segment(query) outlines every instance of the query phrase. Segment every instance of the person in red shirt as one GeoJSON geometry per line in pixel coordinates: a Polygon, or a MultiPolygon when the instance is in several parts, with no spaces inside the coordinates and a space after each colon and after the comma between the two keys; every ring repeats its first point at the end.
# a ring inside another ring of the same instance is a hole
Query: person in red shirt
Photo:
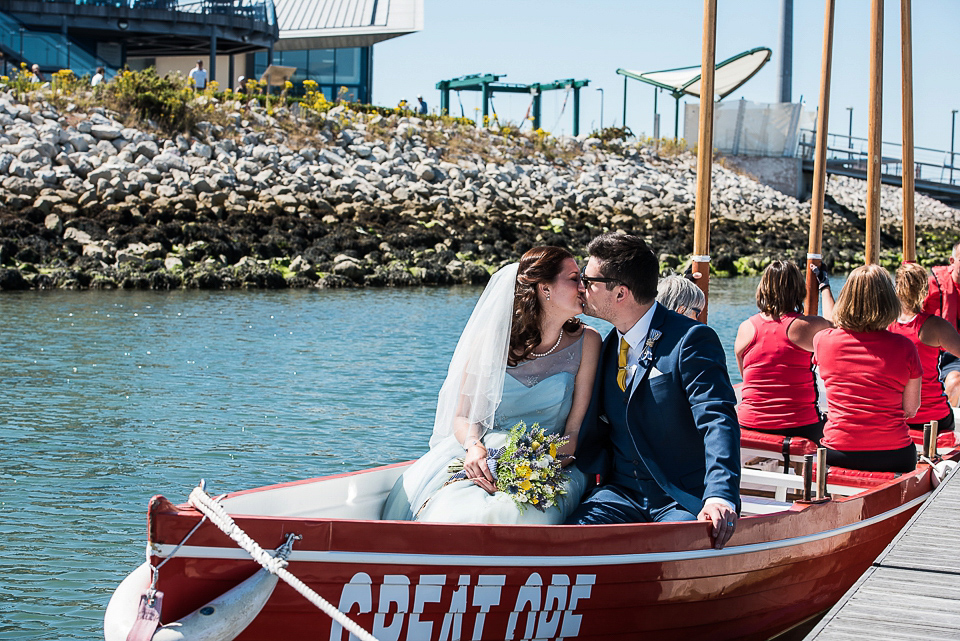
{"type": "Polygon", "coordinates": [[[908,425],[911,429],[922,430],[925,424],[934,420],[938,422],[938,433],[954,430],[954,414],[945,394],[943,382],[939,378],[938,361],[941,349],[952,355],[960,354],[960,335],[955,327],[941,317],[923,312],[923,304],[928,292],[928,279],[926,269],[915,263],[903,263],[896,272],[896,292],[901,304],[899,319],[890,325],[889,330],[908,337],[917,348],[923,370],[921,389],[921,405],[916,415],[908,425]]]}
{"type": "MultiPolygon", "coordinates": [[[[742,399],[737,408],[739,421],[742,427],[791,437],[800,436],[818,443],[822,435],[824,420],[818,411],[816,382],[812,364],[813,338],[819,332],[832,326],[828,319],[802,315],[806,291],[806,283],[800,269],[792,262],[775,260],[765,269],[756,291],[756,299],[759,312],[739,325],[735,343],[735,353],[739,370],[743,379],[742,399]]],[[[829,316],[834,304],[828,280],[824,279],[820,289],[824,296],[824,313],[829,316]]]]}
{"type": "Polygon", "coordinates": [[[814,358],[824,382],[828,404],[828,417],[821,442],[827,449],[827,463],[834,466],[869,471],[907,472],[916,468],[917,452],[910,436],[906,420],[915,416],[920,405],[922,369],[917,349],[909,339],[885,329],[900,316],[900,303],[888,273],[878,265],[872,264],[855,269],[850,275],[836,303],[833,313],[834,328],[821,331],[813,338],[814,358]]]}
{"type": "MultiPolygon", "coordinates": [[[[923,312],[941,317],[956,329],[960,329],[960,243],[956,243],[946,266],[936,266],[932,268],[928,283],[928,292],[923,305],[923,312]]],[[[955,407],[960,405],[960,357],[944,351],[940,357],[940,379],[943,383],[950,404],[955,407]]]]}

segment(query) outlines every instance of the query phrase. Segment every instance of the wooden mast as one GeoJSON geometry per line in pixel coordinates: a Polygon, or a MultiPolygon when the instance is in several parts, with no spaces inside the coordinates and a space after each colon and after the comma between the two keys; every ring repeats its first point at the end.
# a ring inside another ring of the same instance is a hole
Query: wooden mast
{"type": "Polygon", "coordinates": [[[697,182],[692,272],[702,274],[696,281],[706,297],[706,302],[699,318],[700,322],[707,323],[709,297],[709,271],[710,267],[709,246],[709,218],[711,199],[711,187],[713,140],[714,88],[717,0],[704,0],[700,94],[700,106],[698,139],[697,182]]]}
{"type": "Polygon", "coordinates": [[[883,0],[872,0],[871,9],[869,104],[868,111],[868,148],[867,171],[866,222],[865,264],[874,264],[879,262],[879,247],[881,188],[881,165],[882,155],[881,140],[882,118],[883,28],[883,0]]]}
{"type": "Polygon", "coordinates": [[[914,132],[913,95],[912,52],[912,35],[911,0],[901,0],[902,103],[902,125],[903,147],[902,178],[903,227],[902,236],[902,258],[904,262],[916,262],[915,217],[914,132]]]}
{"type": "Polygon", "coordinates": [[[822,242],[823,214],[826,179],[826,164],[832,59],[835,6],[834,0],[826,0],[821,71],[819,104],[816,133],[815,156],[809,237],[807,260],[805,314],[814,315],[818,314],[819,293],[817,280],[810,268],[821,264],[822,256],[822,242]]]}

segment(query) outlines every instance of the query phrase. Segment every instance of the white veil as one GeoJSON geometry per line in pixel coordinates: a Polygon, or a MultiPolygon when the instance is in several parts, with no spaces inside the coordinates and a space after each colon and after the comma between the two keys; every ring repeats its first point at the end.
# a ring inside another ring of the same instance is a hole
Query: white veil
{"type": "Polygon", "coordinates": [[[509,347],[517,275],[519,263],[511,263],[494,274],[479,299],[461,335],[450,363],[446,378],[440,390],[433,433],[430,440],[431,447],[454,433],[461,444],[470,437],[480,438],[493,424],[494,414],[501,400],[509,347]]]}

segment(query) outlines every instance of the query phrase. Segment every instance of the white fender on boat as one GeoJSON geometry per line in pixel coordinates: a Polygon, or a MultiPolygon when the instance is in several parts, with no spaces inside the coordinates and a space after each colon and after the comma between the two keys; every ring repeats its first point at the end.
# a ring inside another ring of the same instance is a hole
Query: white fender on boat
{"type": "Polygon", "coordinates": [[[957,461],[947,460],[942,460],[933,466],[932,482],[935,489],[958,465],[957,461]]]}
{"type": "MultiPolygon", "coordinates": [[[[266,604],[278,582],[278,577],[262,569],[245,581],[177,621],[157,628],[152,641],[232,641],[253,621],[266,604]]],[[[126,641],[127,636],[135,621],[140,601],[140,596],[149,585],[151,576],[149,565],[144,563],[127,577],[116,590],[108,605],[104,627],[106,641],[126,641]]]]}
{"type": "Polygon", "coordinates": [[[149,564],[145,562],[138,567],[123,580],[113,593],[107,606],[104,618],[104,633],[105,641],[125,641],[136,620],[140,603],[141,596],[150,585],[152,576],[149,564]]]}
{"type": "Polygon", "coordinates": [[[232,641],[253,621],[266,604],[278,582],[278,577],[265,569],[261,569],[250,578],[176,622],[160,627],[153,636],[153,641],[232,641]]]}

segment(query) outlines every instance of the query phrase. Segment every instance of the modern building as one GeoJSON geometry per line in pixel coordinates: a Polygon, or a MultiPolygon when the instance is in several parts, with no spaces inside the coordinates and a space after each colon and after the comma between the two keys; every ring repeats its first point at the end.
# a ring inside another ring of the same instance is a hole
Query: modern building
{"type": "Polygon", "coordinates": [[[248,56],[247,69],[250,75],[259,78],[269,64],[297,67],[292,80],[298,89],[307,78],[316,81],[329,100],[344,88],[347,99],[367,103],[372,102],[373,44],[423,29],[423,0],[276,0],[279,37],[271,52],[261,51],[248,56]]]}
{"type": "Polygon", "coordinates": [[[296,68],[290,79],[299,91],[304,79],[313,79],[330,99],[342,92],[350,100],[372,102],[373,44],[423,29],[423,0],[0,0],[0,50],[4,65],[37,62],[46,73],[69,67],[79,74],[92,73],[97,66],[107,67],[108,75],[127,64],[132,70],[154,66],[161,75],[172,72],[186,73],[202,59],[210,77],[224,87],[236,88],[238,77],[259,79],[270,64],[296,68]]]}

